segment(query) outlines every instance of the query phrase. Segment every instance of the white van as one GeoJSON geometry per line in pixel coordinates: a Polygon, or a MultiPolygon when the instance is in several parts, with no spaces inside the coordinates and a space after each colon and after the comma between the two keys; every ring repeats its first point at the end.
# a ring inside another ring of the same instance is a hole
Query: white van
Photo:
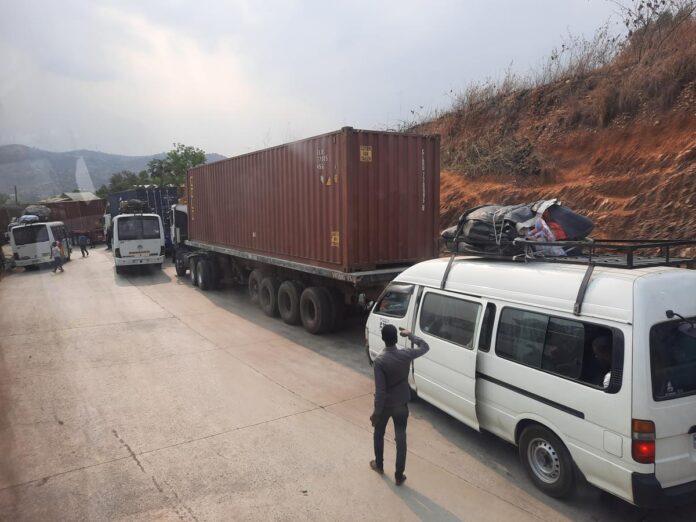
{"type": "Polygon", "coordinates": [[[64,261],[70,260],[71,250],[68,231],[63,222],[41,222],[17,225],[13,225],[8,234],[16,266],[28,269],[37,268],[43,264],[52,263],[51,246],[54,241],[60,241],[64,261]]]}
{"type": "Polygon", "coordinates": [[[572,492],[578,470],[590,483],[639,506],[671,505],[696,498],[696,323],[696,271],[667,267],[625,269],[596,267],[592,273],[586,266],[538,262],[522,263],[462,257],[455,260],[437,259],[417,264],[396,277],[373,307],[365,330],[369,356],[373,360],[383,348],[380,329],[386,324],[407,328],[430,343],[430,352],[415,361],[409,383],[418,396],[473,428],[487,430],[518,446],[521,460],[532,481],[547,494],[561,498],[572,492]]]}
{"type": "Polygon", "coordinates": [[[113,219],[113,228],[112,245],[116,272],[121,274],[126,266],[141,265],[153,265],[160,269],[164,260],[164,248],[165,244],[163,227],[161,217],[156,214],[120,214],[113,219]]]}

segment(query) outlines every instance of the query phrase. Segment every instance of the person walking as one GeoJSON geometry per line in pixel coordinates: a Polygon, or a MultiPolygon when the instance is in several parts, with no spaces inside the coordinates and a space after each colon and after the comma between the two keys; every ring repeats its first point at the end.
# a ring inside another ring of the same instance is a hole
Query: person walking
{"type": "Polygon", "coordinates": [[[80,247],[81,251],[82,257],[89,256],[89,252],[87,247],[88,245],[88,240],[87,236],[83,233],[81,233],[78,238],[78,243],[80,247]]]}
{"type": "Polygon", "coordinates": [[[409,331],[402,329],[401,336],[407,337],[417,348],[397,349],[396,345],[398,338],[396,326],[387,324],[382,329],[382,339],[386,346],[374,362],[375,391],[374,408],[370,420],[374,429],[374,446],[375,460],[370,461],[370,468],[380,474],[384,473],[383,463],[384,435],[389,418],[393,419],[396,444],[396,458],[395,479],[396,485],[401,485],[407,479],[404,475],[407,449],[406,430],[409,413],[408,404],[410,393],[408,377],[412,361],[428,352],[430,346],[422,339],[414,335],[409,331]]]}
{"type": "Polygon", "coordinates": [[[64,272],[63,266],[63,260],[60,247],[56,241],[52,242],[51,254],[54,260],[54,266],[53,270],[54,274],[58,269],[60,272],[64,272]]]}

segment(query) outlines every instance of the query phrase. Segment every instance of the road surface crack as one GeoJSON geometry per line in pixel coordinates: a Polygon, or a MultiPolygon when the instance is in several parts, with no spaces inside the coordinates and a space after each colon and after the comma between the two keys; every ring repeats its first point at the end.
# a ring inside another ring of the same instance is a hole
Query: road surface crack
{"type": "Polygon", "coordinates": [[[112,429],[112,432],[115,437],[129,453],[132,458],[143,473],[146,473],[145,469],[135,453],[132,449],[119,435],[115,429],[112,429]]]}

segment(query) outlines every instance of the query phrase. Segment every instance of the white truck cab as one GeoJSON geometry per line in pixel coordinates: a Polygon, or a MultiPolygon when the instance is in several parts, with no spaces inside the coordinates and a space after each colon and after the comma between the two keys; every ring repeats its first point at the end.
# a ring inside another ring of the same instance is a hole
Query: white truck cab
{"type": "Polygon", "coordinates": [[[113,233],[112,242],[116,273],[122,273],[125,267],[137,265],[153,265],[160,269],[164,260],[164,249],[165,245],[164,232],[161,217],[156,214],[122,214],[113,218],[113,233]]]}
{"type": "Polygon", "coordinates": [[[409,383],[418,396],[476,430],[484,429],[518,446],[521,460],[533,483],[550,496],[563,497],[573,490],[576,468],[592,484],[639,506],[673,505],[696,497],[696,271],[664,266],[629,269],[587,266],[551,263],[524,263],[462,257],[427,261],[407,269],[388,286],[371,311],[366,328],[369,358],[374,361],[383,348],[380,330],[386,323],[411,330],[430,344],[430,352],[415,360],[409,383]]]}

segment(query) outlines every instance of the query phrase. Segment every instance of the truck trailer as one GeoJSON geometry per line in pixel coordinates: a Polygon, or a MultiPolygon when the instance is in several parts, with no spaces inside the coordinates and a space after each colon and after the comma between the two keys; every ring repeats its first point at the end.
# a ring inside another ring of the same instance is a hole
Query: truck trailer
{"type": "Polygon", "coordinates": [[[376,299],[390,280],[411,265],[439,255],[439,136],[359,130],[348,127],[333,132],[196,167],[187,172],[187,207],[171,206],[172,237],[178,239],[174,256],[178,276],[188,273],[193,284],[204,290],[235,282],[247,285],[251,299],[269,316],[280,316],[287,324],[303,324],[307,331],[317,334],[339,329],[346,311],[376,299]]]}

